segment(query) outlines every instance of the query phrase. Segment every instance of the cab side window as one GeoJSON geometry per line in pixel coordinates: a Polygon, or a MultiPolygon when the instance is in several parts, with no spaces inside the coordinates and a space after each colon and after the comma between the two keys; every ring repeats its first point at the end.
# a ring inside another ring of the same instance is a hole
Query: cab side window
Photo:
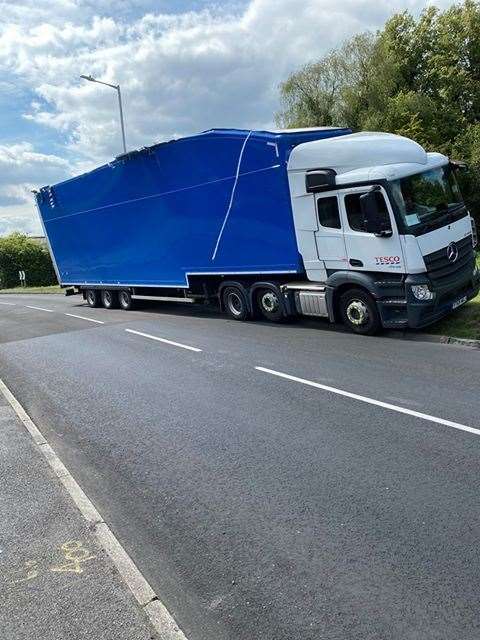
{"type": "Polygon", "coordinates": [[[333,196],[334,197],[319,198],[317,202],[318,219],[321,226],[324,227],[336,229],[340,229],[341,225],[337,197],[333,196]]]}
{"type": "MultiPolygon", "coordinates": [[[[363,216],[360,205],[360,197],[363,193],[356,193],[345,196],[345,206],[349,227],[350,225],[351,230],[355,231],[366,232],[363,216]]],[[[386,203],[383,195],[380,191],[375,192],[375,197],[377,201],[378,209],[382,220],[389,223],[389,215],[386,203]]]]}

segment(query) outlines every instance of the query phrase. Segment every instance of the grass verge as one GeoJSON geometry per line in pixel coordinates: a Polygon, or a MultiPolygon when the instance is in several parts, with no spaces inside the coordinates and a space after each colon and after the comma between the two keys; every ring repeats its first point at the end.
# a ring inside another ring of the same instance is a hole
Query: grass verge
{"type": "Polygon", "coordinates": [[[63,293],[63,290],[57,285],[53,285],[51,286],[29,287],[18,287],[6,289],[0,289],[0,294],[51,294],[56,294],[63,293]]]}

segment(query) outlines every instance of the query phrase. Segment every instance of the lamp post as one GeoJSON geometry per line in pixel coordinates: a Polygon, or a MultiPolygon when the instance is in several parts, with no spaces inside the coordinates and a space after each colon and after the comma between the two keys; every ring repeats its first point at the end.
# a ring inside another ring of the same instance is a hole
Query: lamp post
{"type": "Polygon", "coordinates": [[[111,84],[106,82],[101,81],[96,79],[91,76],[81,75],[81,78],[91,82],[102,84],[106,86],[110,87],[116,90],[118,95],[120,118],[121,129],[124,153],[126,153],[125,127],[124,124],[123,112],[121,94],[120,85],[111,84]]]}

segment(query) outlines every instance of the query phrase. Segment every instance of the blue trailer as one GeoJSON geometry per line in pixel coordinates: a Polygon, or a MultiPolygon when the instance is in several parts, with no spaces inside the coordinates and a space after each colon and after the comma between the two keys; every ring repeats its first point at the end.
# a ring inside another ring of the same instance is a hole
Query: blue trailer
{"type": "Polygon", "coordinates": [[[327,127],[308,130],[278,132],[218,129],[129,152],[92,171],[52,186],[43,187],[35,196],[60,284],[82,292],[90,304],[97,306],[102,302],[107,306],[119,303],[129,309],[135,298],[183,297],[190,300],[219,296],[225,283],[240,278],[243,287],[255,281],[287,281],[304,277],[305,271],[296,240],[288,181],[287,162],[292,149],[301,143],[349,134],[350,129],[327,127]]]}
{"type": "Polygon", "coordinates": [[[188,288],[191,276],[209,274],[301,274],[303,267],[296,243],[288,184],[286,164],[291,149],[299,143],[349,133],[344,129],[329,129],[285,134],[253,131],[215,129],[197,135],[133,151],[86,174],[40,190],[37,198],[43,223],[55,260],[61,285],[99,285],[188,288]]]}
{"type": "Polygon", "coordinates": [[[381,326],[418,326],[432,321],[473,296],[478,287],[478,275],[474,270],[471,220],[452,177],[448,157],[427,153],[411,140],[387,134],[353,134],[348,128],[328,127],[281,131],[214,129],[200,134],[131,151],[94,170],[58,184],[41,188],[35,196],[60,284],[70,293],[81,293],[91,306],[131,308],[136,298],[179,299],[191,302],[218,301],[231,317],[242,321],[260,312],[272,321],[296,314],[341,318],[351,330],[371,334],[381,326]],[[454,243],[459,261],[450,266],[442,254],[454,243]],[[439,274],[430,274],[429,265],[442,265],[439,274]],[[443,201],[430,206],[440,193],[443,201]]]}

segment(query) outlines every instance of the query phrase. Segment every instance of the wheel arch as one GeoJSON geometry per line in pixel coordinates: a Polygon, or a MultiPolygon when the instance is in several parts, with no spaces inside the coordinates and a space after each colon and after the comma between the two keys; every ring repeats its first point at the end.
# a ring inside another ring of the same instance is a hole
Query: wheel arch
{"type": "Polygon", "coordinates": [[[341,296],[346,290],[357,288],[371,295],[376,303],[381,296],[379,287],[372,275],[361,272],[336,272],[329,277],[327,281],[327,290],[326,294],[327,302],[327,307],[329,311],[329,319],[333,322],[339,321],[338,304],[341,296]]]}

